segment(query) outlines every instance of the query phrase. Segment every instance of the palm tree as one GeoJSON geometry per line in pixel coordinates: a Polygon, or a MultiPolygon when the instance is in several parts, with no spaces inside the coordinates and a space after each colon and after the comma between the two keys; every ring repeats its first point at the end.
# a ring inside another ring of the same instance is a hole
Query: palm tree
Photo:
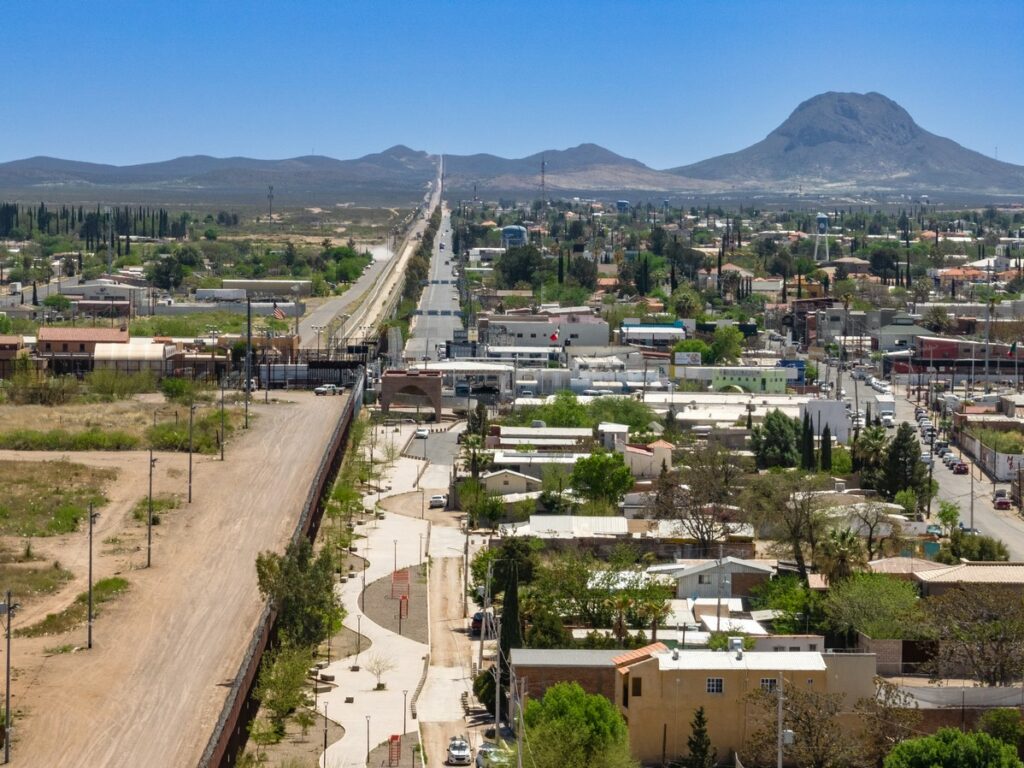
{"type": "Polygon", "coordinates": [[[839,530],[832,530],[826,540],[819,545],[816,554],[816,564],[820,573],[824,575],[830,585],[834,585],[855,573],[863,570],[867,563],[864,547],[860,537],[849,528],[839,530]]]}
{"type": "Polygon", "coordinates": [[[875,471],[882,466],[888,441],[884,428],[880,426],[869,426],[859,435],[853,447],[853,453],[862,471],[875,471]]]}

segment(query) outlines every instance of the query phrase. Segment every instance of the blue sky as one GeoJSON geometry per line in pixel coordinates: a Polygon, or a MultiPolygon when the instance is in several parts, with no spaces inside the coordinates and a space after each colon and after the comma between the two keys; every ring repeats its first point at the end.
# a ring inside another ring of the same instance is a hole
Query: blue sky
{"type": "Polygon", "coordinates": [[[0,162],[39,154],[120,164],[154,161],[189,154],[278,158],[313,153],[352,158],[400,143],[432,152],[491,152],[511,158],[591,141],[660,169],[743,148],[763,138],[802,101],[825,90],[881,92],[904,106],[922,127],[1003,160],[1024,164],[1024,98],[1019,85],[1024,69],[1024,2],[872,2],[626,2],[532,2],[363,0],[359,2],[232,2],[225,0],[4,3],[5,116],[0,131],[0,162]]]}

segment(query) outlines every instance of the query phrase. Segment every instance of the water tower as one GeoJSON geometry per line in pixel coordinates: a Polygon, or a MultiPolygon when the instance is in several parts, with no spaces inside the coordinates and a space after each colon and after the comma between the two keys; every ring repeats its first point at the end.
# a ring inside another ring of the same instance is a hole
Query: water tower
{"type": "Polygon", "coordinates": [[[828,240],[829,217],[823,213],[819,213],[816,217],[816,229],[814,255],[814,260],[818,261],[819,244],[824,242],[824,261],[829,261],[828,240]]]}

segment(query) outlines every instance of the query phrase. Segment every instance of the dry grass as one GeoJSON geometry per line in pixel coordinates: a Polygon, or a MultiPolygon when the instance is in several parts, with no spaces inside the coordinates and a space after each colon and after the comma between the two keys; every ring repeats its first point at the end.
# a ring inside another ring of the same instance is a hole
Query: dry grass
{"type": "MultiPolygon", "coordinates": [[[[33,430],[46,431],[54,429],[62,429],[72,432],[95,428],[102,430],[119,430],[143,439],[146,428],[152,424],[153,404],[135,400],[126,400],[106,403],[70,404],[58,406],[23,405],[0,405],[0,432],[9,432],[17,430],[33,430]]],[[[179,407],[181,417],[187,419],[188,409],[179,407]]],[[[162,414],[161,419],[173,418],[173,414],[162,414]]]]}

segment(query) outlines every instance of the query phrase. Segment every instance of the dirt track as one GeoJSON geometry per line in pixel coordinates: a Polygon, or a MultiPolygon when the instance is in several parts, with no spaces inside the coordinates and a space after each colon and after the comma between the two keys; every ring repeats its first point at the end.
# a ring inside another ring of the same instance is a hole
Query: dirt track
{"type": "MultiPolygon", "coordinates": [[[[130,592],[107,606],[96,624],[94,650],[43,658],[42,648],[65,642],[83,643],[84,628],[74,636],[15,641],[13,661],[17,674],[12,693],[16,717],[12,760],[24,765],[73,766],[194,766],[206,744],[261,608],[253,560],[262,549],[281,549],[292,532],[325,443],[346,399],[316,398],[303,392],[285,395],[299,404],[255,405],[251,430],[230,442],[224,463],[212,457],[195,457],[192,505],[169,512],[155,532],[152,570],[128,570],[145,564],[145,530],[142,526],[141,550],[100,555],[96,565],[97,578],[119,570],[131,581],[130,592]]],[[[69,458],[85,463],[113,462],[122,469],[117,488],[109,490],[112,500],[96,530],[98,554],[102,539],[127,527],[138,545],[138,529],[128,517],[131,504],[146,494],[147,453],[73,454],[69,458]]],[[[161,456],[155,490],[184,492],[188,456],[161,456]]],[[[83,534],[59,544],[61,560],[76,570],[85,553],[83,534]]],[[[69,589],[61,592],[69,602],[75,592],[69,589]]]]}

